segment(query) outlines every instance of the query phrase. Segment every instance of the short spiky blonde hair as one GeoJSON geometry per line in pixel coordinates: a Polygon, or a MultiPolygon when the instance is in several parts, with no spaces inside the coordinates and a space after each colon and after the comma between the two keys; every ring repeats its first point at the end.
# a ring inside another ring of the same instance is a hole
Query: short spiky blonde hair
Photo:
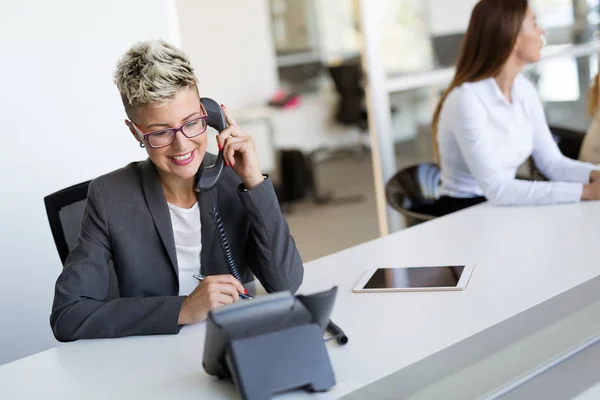
{"type": "Polygon", "coordinates": [[[161,40],[152,40],[138,43],[131,47],[119,61],[114,76],[114,80],[121,95],[126,112],[129,117],[136,108],[172,99],[179,90],[188,87],[197,87],[197,81],[189,60],[183,51],[161,40]]]}

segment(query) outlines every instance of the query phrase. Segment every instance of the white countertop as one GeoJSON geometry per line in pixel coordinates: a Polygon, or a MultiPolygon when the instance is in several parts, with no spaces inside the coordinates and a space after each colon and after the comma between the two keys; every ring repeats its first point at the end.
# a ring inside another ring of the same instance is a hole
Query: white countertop
{"type": "MultiPolygon", "coordinates": [[[[400,370],[569,290],[600,275],[599,249],[600,239],[600,202],[560,206],[509,208],[495,208],[486,204],[420,225],[306,264],[305,280],[299,292],[310,293],[338,284],[339,290],[332,318],[348,334],[349,342],[344,348],[330,342],[328,347],[337,381],[336,387],[328,393],[313,395],[314,398],[338,398],[400,370]],[[468,288],[462,292],[371,294],[354,294],[350,290],[368,268],[445,263],[475,263],[475,269],[468,288]]],[[[62,399],[94,398],[203,399],[238,398],[233,386],[205,374],[201,364],[204,339],[204,323],[185,328],[177,335],[74,342],[0,367],[0,398],[38,398],[49,395],[62,399]]],[[[305,392],[286,393],[282,398],[304,398],[305,392]]]]}

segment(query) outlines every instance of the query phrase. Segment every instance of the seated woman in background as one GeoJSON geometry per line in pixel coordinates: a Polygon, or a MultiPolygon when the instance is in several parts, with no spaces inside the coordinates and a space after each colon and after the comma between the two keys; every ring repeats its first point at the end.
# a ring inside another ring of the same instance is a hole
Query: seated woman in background
{"type": "Polygon", "coordinates": [[[534,87],[520,72],[526,64],[538,61],[543,43],[544,30],[537,25],[535,16],[525,0],[481,0],[474,8],[462,46],[454,79],[437,106],[433,119],[432,130],[436,152],[441,168],[441,197],[436,205],[437,211],[442,215],[489,200],[494,205],[530,205],[563,203],[600,199],[600,172],[595,166],[566,158],[560,152],[550,133],[541,103],[534,87]],[[532,155],[539,170],[552,182],[516,180],[517,169],[532,155]]]}
{"type": "MultiPolygon", "coordinates": [[[[207,115],[199,96],[196,78],[186,54],[163,41],[150,41],[133,46],[118,64],[115,79],[128,118],[125,122],[135,142],[146,150],[148,157],[145,161],[135,162],[90,182],[86,209],[77,245],[71,252],[57,281],[50,322],[55,337],[60,341],[156,334],[176,334],[183,325],[203,321],[211,309],[238,301],[245,288],[230,273],[216,237],[215,225],[209,215],[214,197],[222,218],[242,282],[248,282],[254,274],[269,292],[288,290],[295,293],[303,280],[303,265],[282,213],[271,180],[261,174],[252,138],[242,131],[226,108],[221,106],[229,126],[216,137],[223,152],[226,167],[211,194],[196,191],[196,182],[204,167],[214,164],[216,157],[207,153],[207,115]],[[118,294],[110,296],[110,264],[112,260],[118,286],[118,294]],[[203,274],[207,278],[198,284],[193,274],[203,274]]],[[[108,132],[101,140],[111,140],[108,132]]]]}
{"type": "Polygon", "coordinates": [[[579,160],[594,164],[600,164],[600,111],[599,113],[600,101],[600,74],[597,74],[589,91],[588,96],[589,100],[588,107],[588,112],[593,119],[584,138],[579,156],[579,160]]]}

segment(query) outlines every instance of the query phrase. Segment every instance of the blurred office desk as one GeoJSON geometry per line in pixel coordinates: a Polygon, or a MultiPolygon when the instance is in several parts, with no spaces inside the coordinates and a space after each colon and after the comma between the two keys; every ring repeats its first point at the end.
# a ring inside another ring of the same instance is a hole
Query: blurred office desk
{"type": "Polygon", "coordinates": [[[369,145],[369,136],[357,128],[345,126],[336,123],[334,117],[336,102],[336,95],[328,88],[324,88],[318,92],[302,94],[298,105],[290,108],[273,108],[271,114],[275,128],[275,144],[277,149],[298,149],[308,155],[325,149],[335,150],[359,144],[369,145]]]}
{"type": "MultiPolygon", "coordinates": [[[[349,343],[343,348],[330,341],[328,347],[337,381],[334,391],[313,396],[320,399],[341,398],[419,398],[472,399],[499,388],[549,363],[600,334],[600,267],[598,247],[600,240],[600,202],[560,206],[509,208],[495,208],[486,204],[426,223],[312,262],[307,264],[302,292],[307,294],[338,284],[339,292],[332,318],[348,335],[349,343]],[[355,294],[350,290],[368,268],[455,263],[475,263],[475,269],[468,288],[461,292],[374,294],[355,294]]],[[[205,374],[202,367],[205,324],[185,328],[177,335],[74,342],[0,367],[0,399],[58,398],[63,399],[165,399],[214,399],[237,398],[234,387],[205,374]]],[[[279,397],[286,399],[306,398],[305,392],[292,392],[279,397]]],[[[588,382],[571,389],[578,394],[592,387],[593,383],[588,382]]]]}

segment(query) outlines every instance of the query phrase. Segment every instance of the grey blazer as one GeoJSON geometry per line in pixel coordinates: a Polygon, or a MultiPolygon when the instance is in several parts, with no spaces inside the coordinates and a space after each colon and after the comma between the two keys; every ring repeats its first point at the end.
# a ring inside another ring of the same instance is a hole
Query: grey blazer
{"type": "MultiPolygon", "coordinates": [[[[88,338],[104,338],[156,334],[174,334],[179,332],[178,317],[184,298],[179,293],[177,258],[169,211],[155,165],[149,160],[134,163],[96,179],[90,183],[85,214],[76,247],[72,250],[56,283],[54,300],[50,321],[56,340],[67,341],[88,338]],[[116,278],[117,292],[111,295],[111,282],[116,278]],[[109,266],[112,260],[114,273],[109,266]]],[[[225,168],[218,184],[211,192],[216,201],[240,273],[246,282],[255,276],[269,292],[285,290],[296,292],[303,279],[303,265],[285,218],[281,213],[272,183],[268,178],[252,190],[246,191],[232,169],[225,168]]],[[[215,233],[215,226],[208,212],[213,205],[208,193],[199,193],[202,244],[200,272],[205,275],[229,273],[215,233]]],[[[216,157],[207,153],[203,163],[212,164],[216,157]]]]}

